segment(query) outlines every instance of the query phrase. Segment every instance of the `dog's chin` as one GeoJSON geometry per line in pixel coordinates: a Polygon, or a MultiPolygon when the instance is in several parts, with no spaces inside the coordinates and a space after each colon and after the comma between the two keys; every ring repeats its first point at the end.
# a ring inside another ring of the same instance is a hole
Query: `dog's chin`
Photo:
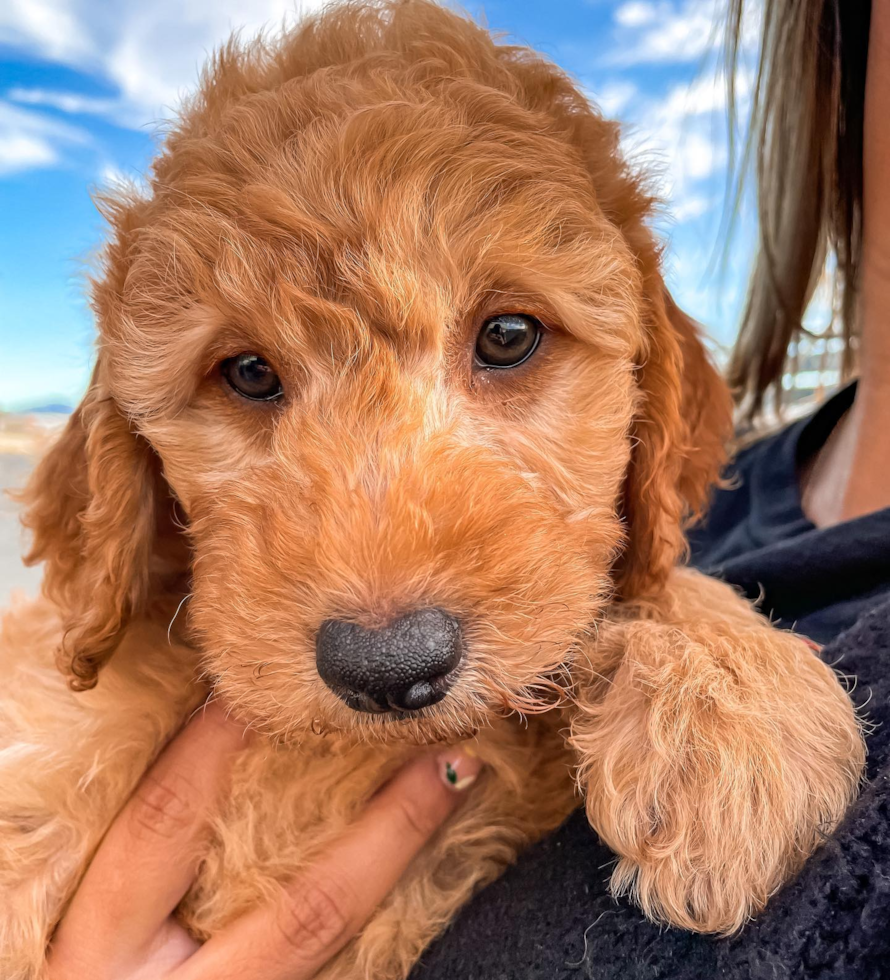
{"type": "Polygon", "coordinates": [[[291,719],[263,716],[261,712],[245,710],[245,706],[233,710],[254,731],[278,745],[306,745],[316,739],[345,741],[358,744],[434,746],[440,744],[452,744],[473,737],[495,719],[480,707],[470,711],[448,710],[443,703],[414,712],[399,712],[393,711],[369,713],[352,709],[344,705],[331,711],[291,719]]]}
{"type": "Polygon", "coordinates": [[[475,736],[484,722],[455,724],[453,720],[445,721],[431,711],[427,717],[392,712],[358,715],[353,724],[344,725],[341,718],[335,723],[329,720],[314,719],[310,729],[313,734],[321,737],[332,736],[369,744],[407,744],[421,746],[430,746],[440,744],[451,744],[475,736]]]}
{"type": "Polygon", "coordinates": [[[248,691],[226,683],[223,677],[211,678],[214,695],[253,731],[277,745],[307,745],[317,738],[361,744],[434,746],[451,744],[474,737],[481,730],[509,718],[522,720],[529,716],[546,713],[565,703],[568,691],[552,677],[537,677],[534,683],[516,690],[498,689],[484,685],[460,687],[435,704],[413,711],[359,710],[328,691],[315,691],[300,704],[284,704],[254,688],[248,691]]]}
{"type": "Polygon", "coordinates": [[[410,712],[392,711],[369,712],[355,709],[343,704],[330,713],[312,719],[309,731],[318,736],[332,736],[369,743],[381,744],[402,743],[417,745],[449,744],[472,737],[492,720],[488,712],[476,705],[469,706],[461,699],[446,698],[442,701],[429,707],[410,712]]]}

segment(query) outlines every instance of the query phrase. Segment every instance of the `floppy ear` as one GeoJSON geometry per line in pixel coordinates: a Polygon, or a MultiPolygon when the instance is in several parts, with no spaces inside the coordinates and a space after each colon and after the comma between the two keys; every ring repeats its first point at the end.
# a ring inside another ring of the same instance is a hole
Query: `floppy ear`
{"type": "Polygon", "coordinates": [[[730,392],[711,362],[700,338],[696,324],[678,309],[656,273],[650,276],[647,324],[648,350],[638,373],[640,401],[633,427],[634,448],[624,490],[623,513],[627,529],[627,545],[616,569],[617,592],[623,599],[659,592],[686,547],[684,529],[690,520],[701,514],[726,458],[726,448],[732,432],[732,406],[730,392]]]}
{"type": "Polygon", "coordinates": [[[131,616],[145,608],[149,593],[150,560],[156,532],[158,492],[162,480],[159,463],[149,444],[135,434],[109,394],[103,390],[101,357],[85,399],[70,418],[63,434],[38,465],[22,496],[28,507],[22,522],[33,531],[33,545],[25,560],[29,564],[46,561],[43,590],[62,609],[64,633],[56,661],[74,690],[86,690],[96,685],[98,672],[114,651],[131,616]]]}

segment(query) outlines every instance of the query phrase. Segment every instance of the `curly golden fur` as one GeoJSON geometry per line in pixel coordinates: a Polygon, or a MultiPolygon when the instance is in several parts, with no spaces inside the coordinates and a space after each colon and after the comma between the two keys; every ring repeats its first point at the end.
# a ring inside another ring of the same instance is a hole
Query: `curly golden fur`
{"type": "Polygon", "coordinates": [[[840,820],[859,783],[864,748],[851,704],[835,677],[797,637],[776,630],[727,587],[682,568],[684,521],[700,511],[718,474],[730,425],[729,397],[690,323],[666,295],[649,221],[653,200],[619,154],[619,128],[592,108],[566,75],[529,49],[496,44],[482,28],[425,0],[341,3],[276,40],[229,44],[216,55],[165,141],[145,195],[117,193],[102,202],[113,232],[92,291],[101,339],[90,391],[27,489],[33,560],[46,562],[44,598],[12,608],[3,621],[0,772],[0,972],[5,980],[37,979],[51,931],[102,833],[158,749],[209,690],[265,736],[241,755],[225,807],[215,818],[209,855],[179,914],[196,936],[206,936],[272,894],[333,836],[414,745],[473,739],[490,769],[470,799],[324,977],[401,978],[462,902],[577,805],[572,769],[593,825],[620,857],[613,880],[651,915],[692,930],[731,932],[741,927],[840,820]],[[315,670],[315,631],[330,616],[373,626],[429,604],[448,609],[464,622],[467,656],[448,698],[407,718],[356,713],[328,691],[315,670]],[[548,327],[532,360],[510,372],[473,367],[474,340],[484,318],[504,310],[534,314],[548,327]],[[220,361],[246,350],[263,352],[285,382],[281,403],[246,403],[220,381],[220,361]]]}

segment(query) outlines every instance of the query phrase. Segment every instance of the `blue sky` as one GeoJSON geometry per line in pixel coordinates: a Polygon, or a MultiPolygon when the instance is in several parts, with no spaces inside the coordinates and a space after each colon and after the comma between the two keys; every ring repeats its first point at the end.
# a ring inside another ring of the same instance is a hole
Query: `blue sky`
{"type": "MultiPolygon", "coordinates": [[[[292,0],[1,0],[0,5],[0,333],[11,370],[0,373],[0,411],[53,402],[75,403],[86,385],[94,330],[85,299],[83,272],[102,239],[103,227],[89,195],[97,188],[123,178],[140,179],[154,152],[158,124],[173,112],[179,95],[191,89],[204,56],[236,27],[252,32],[267,24],[277,25],[296,8],[292,0]]],[[[753,241],[751,215],[744,213],[722,273],[719,261],[727,160],[724,82],[714,67],[712,30],[722,0],[470,0],[463,5],[494,28],[540,50],[571,72],[607,113],[623,121],[627,152],[652,167],[667,207],[658,227],[669,243],[666,260],[670,285],[678,302],[705,324],[718,346],[732,341],[753,241]]],[[[742,73],[738,82],[744,97],[749,75],[742,73]]],[[[320,4],[304,2],[298,8],[312,9],[320,4]]]]}

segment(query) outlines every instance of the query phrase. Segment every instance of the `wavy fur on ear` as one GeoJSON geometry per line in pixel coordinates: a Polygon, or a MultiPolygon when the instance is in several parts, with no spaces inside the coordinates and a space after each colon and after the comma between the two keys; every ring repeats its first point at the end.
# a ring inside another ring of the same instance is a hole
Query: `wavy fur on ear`
{"type": "Polygon", "coordinates": [[[641,399],[634,423],[634,448],[624,491],[623,510],[627,528],[627,545],[617,568],[617,593],[626,599],[659,592],[685,551],[684,526],[702,513],[726,458],[726,447],[732,434],[732,406],[729,390],[711,362],[699,336],[696,324],[677,307],[656,274],[652,274],[647,285],[649,298],[648,347],[638,374],[641,399]]]}
{"type": "Polygon", "coordinates": [[[46,562],[43,591],[64,611],[64,634],[56,659],[73,690],[86,690],[96,685],[98,672],[116,648],[131,617],[146,605],[149,595],[150,561],[155,537],[160,466],[149,444],[133,433],[129,422],[102,388],[100,364],[85,399],[72,416],[59,439],[40,462],[22,496],[28,508],[22,522],[33,531],[33,544],[26,563],[46,562]]]}

